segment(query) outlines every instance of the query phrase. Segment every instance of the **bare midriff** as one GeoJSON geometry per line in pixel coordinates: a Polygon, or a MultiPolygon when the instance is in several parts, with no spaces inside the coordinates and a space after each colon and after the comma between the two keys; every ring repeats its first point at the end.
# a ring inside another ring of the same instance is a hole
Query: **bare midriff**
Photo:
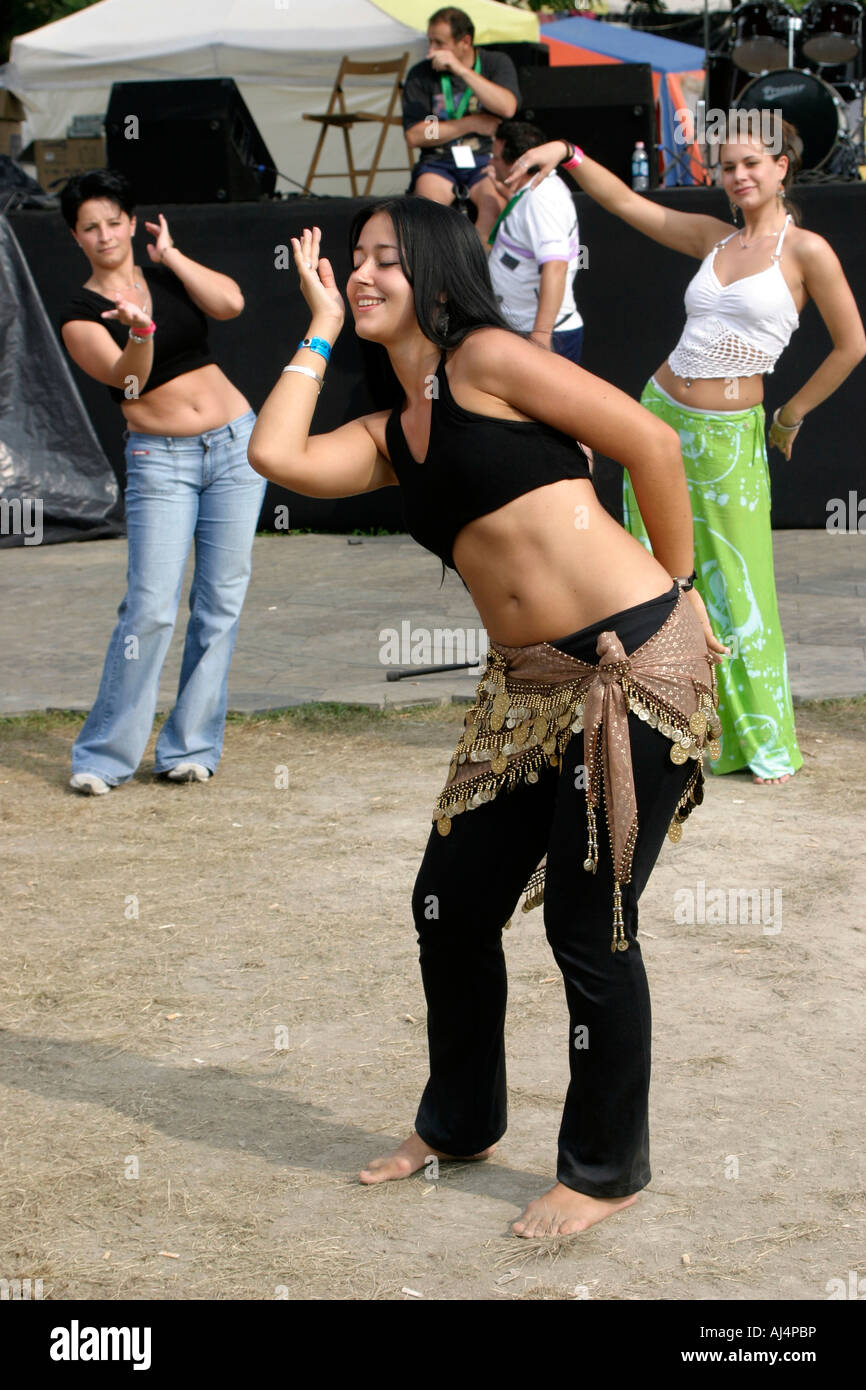
{"type": "Polygon", "coordinates": [[[209,364],[178,376],[137,399],[122,402],[122,410],[130,432],[180,437],[196,435],[219,428],[249,411],[250,406],[244,395],[231,382],[216,364],[209,364]]]}
{"type": "Polygon", "coordinates": [[[675,375],[666,359],[653,375],[658,385],[686,408],[723,412],[739,411],[749,409],[763,401],[763,376],[759,374],[746,377],[708,378],[691,379],[691,386],[686,386],[684,377],[675,375]]]}
{"type": "Polygon", "coordinates": [[[620,611],[662,595],[671,588],[672,578],[641,544],[631,536],[602,508],[588,479],[568,479],[538,488],[463,527],[453,545],[453,561],[468,587],[489,637],[505,645],[520,646],[558,639],[620,611]]]}

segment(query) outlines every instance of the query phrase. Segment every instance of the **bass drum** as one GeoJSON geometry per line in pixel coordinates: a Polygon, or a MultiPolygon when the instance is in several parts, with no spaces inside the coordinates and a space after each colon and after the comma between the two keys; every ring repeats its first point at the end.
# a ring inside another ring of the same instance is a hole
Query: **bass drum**
{"type": "Polygon", "coordinates": [[[733,32],[731,55],[734,64],[743,71],[755,74],[770,70],[786,68],[788,61],[787,20],[794,17],[794,11],[785,3],[743,3],[730,15],[733,32]]]}
{"type": "Polygon", "coordinates": [[[803,143],[802,166],[803,170],[817,170],[824,166],[848,131],[847,113],[844,104],[832,87],[814,74],[795,70],[765,73],[746,84],[736,98],[734,105],[736,109],[781,110],[783,118],[794,126],[803,143]]]}
{"type": "Polygon", "coordinates": [[[846,0],[811,0],[803,12],[805,35],[803,41],[803,52],[808,59],[821,65],[831,65],[849,62],[857,57],[862,47],[862,11],[859,4],[846,0]]]}

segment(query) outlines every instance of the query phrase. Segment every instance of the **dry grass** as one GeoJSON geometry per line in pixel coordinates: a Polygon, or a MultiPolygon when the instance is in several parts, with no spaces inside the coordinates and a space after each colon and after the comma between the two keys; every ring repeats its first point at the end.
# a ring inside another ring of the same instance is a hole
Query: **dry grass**
{"type": "Polygon", "coordinates": [[[434,802],[463,713],[454,707],[375,712],[337,709],[231,722],[221,772],[208,787],[155,784],[145,771],[106,798],[82,799],[65,790],[69,747],[80,719],[50,714],[1,725],[0,812],[6,849],[0,872],[4,949],[0,970],[0,1094],[6,1119],[0,1180],[0,1277],[43,1277],[46,1298],[301,1299],[821,1299],[827,1281],[859,1266],[866,1198],[857,1114],[863,962],[863,704],[845,702],[797,711],[806,768],[787,788],[771,793],[737,777],[716,781],[679,847],[665,851],[641,907],[655,1014],[654,1182],[634,1207],[583,1235],[536,1244],[508,1235],[523,1204],[552,1182],[558,1115],[567,1075],[562,990],[535,912],[508,932],[511,1129],[490,1163],[442,1165],[440,1178],[364,1189],[356,1168],[408,1132],[425,1075],[424,1005],[407,903],[434,802]],[[744,925],[674,927],[669,901],[681,881],[741,882],[784,883],[785,930],[776,938],[744,925]],[[739,1158],[738,1179],[724,1176],[730,1155],[739,1158]],[[275,768],[288,769],[288,788],[275,787],[275,768]]]}

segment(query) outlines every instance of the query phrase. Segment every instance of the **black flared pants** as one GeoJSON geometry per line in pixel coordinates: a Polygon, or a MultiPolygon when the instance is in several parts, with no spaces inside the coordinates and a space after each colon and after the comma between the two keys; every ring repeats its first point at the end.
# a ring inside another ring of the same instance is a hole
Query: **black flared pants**
{"type": "MultiPolygon", "coordinates": [[[[652,1021],[648,985],[638,939],[638,901],[665,839],[667,829],[692,767],[671,762],[669,740],[631,713],[628,717],[639,828],[630,883],[622,889],[623,919],[629,950],[611,953],[613,872],[604,814],[598,816],[599,862],[594,876],[582,868],[587,852],[583,734],[573,735],[559,768],[543,768],[536,784],[524,784],[454,818],[445,838],[433,827],[414,889],[413,906],[428,1013],[430,1075],[416,1119],[416,1131],[433,1148],[459,1156],[475,1154],[497,1141],[506,1129],[506,1077],[504,1036],[507,984],[501,931],[513,913],[527,879],[547,852],[544,916],[547,937],[564,980],[568,1017],[566,1037],[571,1072],[559,1136],[557,1177],[565,1186],[593,1196],[613,1198],[632,1194],[650,1182],[648,1116],[652,1021]]],[[[666,605],[658,599],[553,644],[586,659],[586,635],[613,626],[630,652],[662,624],[677,594],[666,605]]]]}

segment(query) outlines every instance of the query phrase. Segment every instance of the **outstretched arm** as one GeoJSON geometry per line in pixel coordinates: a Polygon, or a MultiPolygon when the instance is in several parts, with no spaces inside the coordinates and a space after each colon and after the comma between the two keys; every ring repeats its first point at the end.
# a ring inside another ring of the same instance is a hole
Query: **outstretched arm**
{"type": "MultiPolygon", "coordinates": [[[[248,447],[248,460],[254,469],[267,478],[301,494],[314,497],[342,497],[374,490],[398,482],[376,440],[381,439],[385,418],[381,412],[352,421],[331,432],[310,438],[309,431],[326,364],[321,354],[302,347],[292,357],[292,365],[305,370],[283,373],[260,411],[248,447]]],[[[302,238],[291,238],[302,291],[313,315],[305,337],[321,338],[333,346],[343,324],[344,309],[329,260],[319,259],[320,229],[304,229],[302,238]]]]}
{"type": "MultiPolygon", "coordinates": [[[[583,190],[608,211],[619,217],[637,230],[671,249],[702,259],[720,238],[729,234],[732,228],[719,219],[701,214],[683,213],[656,203],[636,192],[604,166],[584,155],[580,163],[568,171],[583,190]]],[[[519,183],[533,165],[541,166],[528,187],[533,188],[568,156],[569,146],[565,140],[556,140],[529,150],[517,162],[505,182],[510,185],[519,183]]]]}
{"type": "MultiPolygon", "coordinates": [[[[78,366],[96,380],[111,387],[122,390],[134,381],[136,396],[140,393],[149,378],[153,364],[153,336],[149,334],[140,342],[129,338],[122,349],[118,347],[105,325],[88,320],[69,320],[63,326],[61,332],[66,349],[78,366]]],[[[115,309],[101,313],[101,318],[116,320],[133,331],[149,329],[151,319],[139,304],[114,295],[115,309]]]]}

